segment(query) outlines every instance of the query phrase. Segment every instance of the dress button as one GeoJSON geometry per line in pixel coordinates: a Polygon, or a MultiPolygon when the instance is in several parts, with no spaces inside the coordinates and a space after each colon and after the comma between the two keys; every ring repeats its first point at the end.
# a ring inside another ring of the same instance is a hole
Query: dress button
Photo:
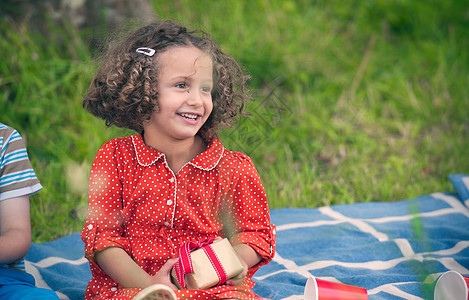
{"type": "Polygon", "coordinates": [[[170,205],[174,202],[172,200],[168,200],[167,203],[167,205],[170,205]]]}
{"type": "Polygon", "coordinates": [[[169,222],[165,221],[164,224],[165,226],[169,226],[171,224],[169,222]]]}
{"type": "Polygon", "coordinates": [[[171,177],[169,180],[171,183],[174,182],[174,177],[171,177]]]}
{"type": "Polygon", "coordinates": [[[117,291],[117,287],[113,287],[109,290],[113,291],[117,291]]]}
{"type": "Polygon", "coordinates": [[[88,230],[92,230],[93,229],[93,225],[89,224],[87,227],[88,230]]]}

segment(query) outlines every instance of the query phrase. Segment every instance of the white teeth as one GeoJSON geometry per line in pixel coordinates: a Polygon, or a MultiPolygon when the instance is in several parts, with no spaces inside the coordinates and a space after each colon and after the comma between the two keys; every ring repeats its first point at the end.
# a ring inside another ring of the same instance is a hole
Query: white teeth
{"type": "Polygon", "coordinates": [[[181,113],[180,115],[186,118],[194,120],[197,119],[198,115],[185,113],[181,113]]]}

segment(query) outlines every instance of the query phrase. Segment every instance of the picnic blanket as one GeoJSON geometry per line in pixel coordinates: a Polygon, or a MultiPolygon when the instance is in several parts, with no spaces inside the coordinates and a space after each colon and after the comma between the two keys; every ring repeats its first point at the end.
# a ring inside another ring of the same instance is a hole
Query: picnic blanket
{"type": "MultiPolygon", "coordinates": [[[[310,276],[366,288],[370,299],[432,299],[437,277],[450,269],[469,276],[469,174],[452,174],[448,176],[454,187],[454,191],[436,193],[394,202],[372,202],[330,206],[318,208],[294,208],[272,209],[271,214],[272,221],[277,227],[277,252],[272,262],[260,268],[253,278],[256,283],[254,291],[262,297],[273,299],[303,299],[304,286],[310,276]]],[[[26,258],[26,270],[35,276],[38,286],[54,289],[61,299],[83,299],[86,286],[91,276],[87,262],[83,257],[83,244],[77,232],[55,241],[41,244],[33,244],[26,258]]]]}

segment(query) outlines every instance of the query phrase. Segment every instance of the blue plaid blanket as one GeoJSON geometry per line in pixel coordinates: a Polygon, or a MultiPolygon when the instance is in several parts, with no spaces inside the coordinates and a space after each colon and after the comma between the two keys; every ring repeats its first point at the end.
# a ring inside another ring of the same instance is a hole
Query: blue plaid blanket
{"type": "MultiPolygon", "coordinates": [[[[277,252],[272,262],[260,268],[254,278],[256,284],[254,291],[262,297],[273,299],[303,299],[304,287],[308,278],[312,276],[323,279],[367,288],[369,299],[432,299],[436,280],[440,274],[449,270],[457,271],[464,275],[469,275],[469,175],[453,174],[448,176],[456,190],[452,192],[440,192],[395,202],[376,202],[339,205],[317,208],[294,208],[275,209],[271,211],[272,222],[277,226],[277,252]]],[[[90,277],[87,261],[83,257],[83,245],[78,232],[55,241],[41,244],[33,244],[26,258],[26,270],[35,276],[38,286],[54,289],[61,299],[83,299],[86,285],[90,277]]]]}

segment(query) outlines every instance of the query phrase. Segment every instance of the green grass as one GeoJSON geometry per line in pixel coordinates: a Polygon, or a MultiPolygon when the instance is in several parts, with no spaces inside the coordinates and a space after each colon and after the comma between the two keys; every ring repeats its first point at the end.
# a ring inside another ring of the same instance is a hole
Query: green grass
{"type": "MultiPolygon", "coordinates": [[[[220,134],[227,148],[244,151],[254,159],[268,195],[271,208],[288,207],[316,207],[325,205],[371,201],[394,201],[439,191],[451,191],[452,187],[446,177],[450,173],[469,173],[469,132],[468,109],[469,89],[469,4],[465,1],[337,1],[285,1],[281,0],[237,1],[154,1],[154,8],[159,17],[174,19],[187,25],[209,31],[226,51],[232,54],[252,76],[251,86],[256,99],[247,108],[254,116],[240,120],[237,125],[220,134]]],[[[115,128],[106,129],[102,121],[96,119],[81,108],[81,101],[95,69],[89,50],[80,33],[68,28],[52,28],[53,37],[48,39],[33,34],[25,27],[16,28],[2,24],[0,49],[0,121],[16,128],[27,138],[30,156],[44,190],[32,197],[33,240],[39,242],[48,241],[81,229],[86,212],[86,185],[90,167],[97,150],[108,138],[125,135],[131,132],[115,128]]]]}

